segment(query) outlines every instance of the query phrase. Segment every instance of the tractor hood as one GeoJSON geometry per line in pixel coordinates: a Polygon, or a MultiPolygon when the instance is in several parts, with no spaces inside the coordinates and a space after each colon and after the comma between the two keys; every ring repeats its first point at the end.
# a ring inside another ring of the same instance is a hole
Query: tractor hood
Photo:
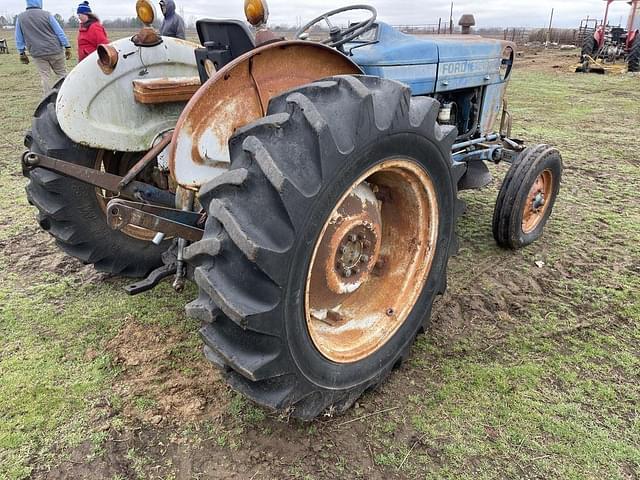
{"type": "Polygon", "coordinates": [[[365,34],[366,40],[374,43],[366,44],[356,42],[345,45],[347,53],[351,53],[353,60],[368,74],[396,80],[408,84],[412,89],[413,95],[421,95],[498,82],[501,56],[507,42],[483,38],[475,35],[431,36],[418,37],[401,33],[386,23],[378,22],[375,31],[365,34]]]}
{"type": "Polygon", "coordinates": [[[364,46],[357,43],[350,43],[345,46],[347,52],[351,49],[353,55],[352,59],[361,66],[388,66],[430,64],[438,63],[438,50],[436,42],[432,38],[422,39],[402,33],[384,22],[378,22],[376,34],[376,43],[364,46]]]}

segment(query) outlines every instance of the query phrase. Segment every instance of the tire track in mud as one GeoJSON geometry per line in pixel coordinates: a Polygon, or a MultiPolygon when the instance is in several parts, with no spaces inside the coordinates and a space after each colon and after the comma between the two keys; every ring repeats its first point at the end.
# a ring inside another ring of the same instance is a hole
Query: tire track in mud
{"type": "MultiPolygon", "coordinates": [[[[587,237],[573,242],[570,249],[564,248],[558,259],[536,265],[534,261],[520,255],[504,253],[499,256],[492,255],[460,281],[456,283],[456,273],[450,275],[448,292],[434,305],[431,328],[427,333],[435,344],[444,349],[444,356],[456,355],[459,340],[467,339],[475,348],[465,348],[465,355],[480,353],[486,350],[501,350],[495,347],[506,346],[511,335],[517,331],[519,335],[526,334],[528,342],[546,338],[558,340],[585,330],[609,331],[610,327],[626,319],[601,320],[609,317],[606,307],[597,308],[589,301],[589,297],[579,293],[580,284],[591,282],[591,272],[605,265],[610,265],[612,274],[634,273],[640,270],[640,265],[622,241],[603,243],[607,236],[599,240],[597,231],[593,238],[598,239],[597,243],[587,237]],[[541,324],[550,313],[557,315],[559,305],[575,313],[567,318],[559,317],[555,326],[541,324]],[[535,312],[544,320],[535,320],[530,316],[535,312]],[[540,328],[548,330],[541,334],[540,328]]],[[[552,252],[557,238],[549,237],[541,242],[540,253],[534,256],[543,259],[552,252]]],[[[607,283],[608,288],[625,289],[612,278],[607,283]]]]}
{"type": "Polygon", "coordinates": [[[34,225],[23,229],[17,234],[5,240],[0,240],[0,261],[5,264],[6,271],[15,274],[15,281],[25,286],[33,285],[46,273],[52,273],[65,277],[71,277],[84,284],[93,284],[102,282],[111,276],[96,271],[92,266],[84,265],[78,260],[65,254],[56,247],[55,242],[51,236],[34,225]]]}

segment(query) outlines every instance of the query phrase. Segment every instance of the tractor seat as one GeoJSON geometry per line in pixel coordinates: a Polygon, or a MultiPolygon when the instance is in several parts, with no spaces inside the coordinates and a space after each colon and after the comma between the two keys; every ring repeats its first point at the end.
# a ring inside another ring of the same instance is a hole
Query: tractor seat
{"type": "Polygon", "coordinates": [[[234,59],[255,48],[255,42],[251,33],[246,24],[237,20],[227,20],[201,19],[196,22],[196,27],[201,45],[206,47],[209,45],[215,48],[223,48],[228,49],[232,59],[234,59]]]}
{"type": "Polygon", "coordinates": [[[237,58],[255,48],[255,41],[247,26],[243,22],[236,20],[225,20],[202,19],[195,22],[200,41],[204,48],[195,49],[196,60],[201,83],[204,84],[212,74],[237,58]]]}

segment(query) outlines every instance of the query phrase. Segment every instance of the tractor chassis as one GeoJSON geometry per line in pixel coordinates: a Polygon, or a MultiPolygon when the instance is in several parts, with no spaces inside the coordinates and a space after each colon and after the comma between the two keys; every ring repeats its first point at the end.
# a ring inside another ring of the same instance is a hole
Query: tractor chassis
{"type": "MultiPolygon", "coordinates": [[[[191,241],[197,241],[202,237],[205,215],[195,212],[175,209],[176,196],[172,193],[148,184],[58,159],[27,151],[22,155],[22,168],[25,173],[35,168],[42,168],[63,175],[104,190],[116,193],[120,198],[114,198],[107,204],[107,222],[112,229],[121,230],[129,224],[155,231],[164,236],[178,237],[191,241]]],[[[159,237],[157,244],[163,239],[159,237]]]]}
{"type": "Polygon", "coordinates": [[[170,207],[175,206],[175,194],[142,182],[134,181],[125,184],[125,178],[103,171],[74,164],[66,161],[28,151],[23,154],[21,159],[23,174],[35,168],[43,168],[83,182],[108,191],[116,192],[123,197],[138,201],[170,207]]]}
{"type": "MultiPolygon", "coordinates": [[[[166,255],[165,264],[154,270],[143,280],[124,287],[128,295],[136,295],[152,289],[168,276],[175,275],[174,288],[180,292],[184,286],[185,272],[183,254],[188,242],[198,241],[203,237],[206,214],[192,211],[175,209],[177,195],[148,184],[134,180],[135,176],[147,166],[170,141],[171,135],[166,134],[157,145],[150,149],[124,177],[28,151],[22,155],[22,166],[24,174],[35,168],[44,168],[118,195],[108,203],[106,210],[107,223],[113,230],[121,230],[130,225],[158,232],[152,242],[159,244],[165,237],[176,238],[174,255],[166,255]]],[[[452,148],[452,160],[454,165],[461,166],[465,172],[458,184],[460,190],[480,189],[490,183],[493,178],[484,162],[501,163],[512,163],[525,148],[524,142],[511,138],[511,118],[505,101],[499,132],[454,144],[452,148]]],[[[193,192],[189,190],[186,195],[193,197],[193,192]]]]}

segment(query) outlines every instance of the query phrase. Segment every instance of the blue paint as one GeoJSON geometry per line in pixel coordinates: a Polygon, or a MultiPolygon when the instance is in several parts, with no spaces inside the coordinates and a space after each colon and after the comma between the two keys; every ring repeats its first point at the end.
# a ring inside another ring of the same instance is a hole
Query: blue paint
{"type": "Polygon", "coordinates": [[[363,70],[367,74],[400,81],[408,85],[412,90],[412,95],[424,95],[433,93],[435,89],[438,59],[438,48],[436,42],[430,39],[421,39],[401,33],[383,22],[379,22],[375,34],[376,43],[360,47],[356,42],[345,45],[345,50],[352,53],[352,58],[363,70]]]}
{"type": "MultiPolygon", "coordinates": [[[[399,32],[383,22],[378,22],[376,31],[365,34],[367,40],[375,42],[366,46],[355,42],[345,45],[345,49],[366,74],[400,81],[410,86],[413,95],[431,95],[437,93],[504,83],[499,74],[502,51],[505,46],[504,42],[470,36],[466,38],[441,36],[419,38],[399,32]]],[[[491,108],[499,108],[502,100],[491,94],[488,99],[496,103],[491,108]]]]}
{"type": "Polygon", "coordinates": [[[432,64],[415,65],[401,66],[361,66],[366,74],[374,76],[393,79],[409,85],[412,91],[412,95],[424,95],[432,93],[435,85],[435,80],[437,72],[437,64],[432,64]]]}
{"type": "Polygon", "coordinates": [[[354,48],[358,43],[350,43],[344,46],[347,52],[352,48],[353,60],[361,66],[374,66],[438,64],[438,48],[435,41],[431,39],[422,39],[399,32],[389,25],[380,21],[376,26],[375,38],[376,43],[358,48],[354,48]]]}

